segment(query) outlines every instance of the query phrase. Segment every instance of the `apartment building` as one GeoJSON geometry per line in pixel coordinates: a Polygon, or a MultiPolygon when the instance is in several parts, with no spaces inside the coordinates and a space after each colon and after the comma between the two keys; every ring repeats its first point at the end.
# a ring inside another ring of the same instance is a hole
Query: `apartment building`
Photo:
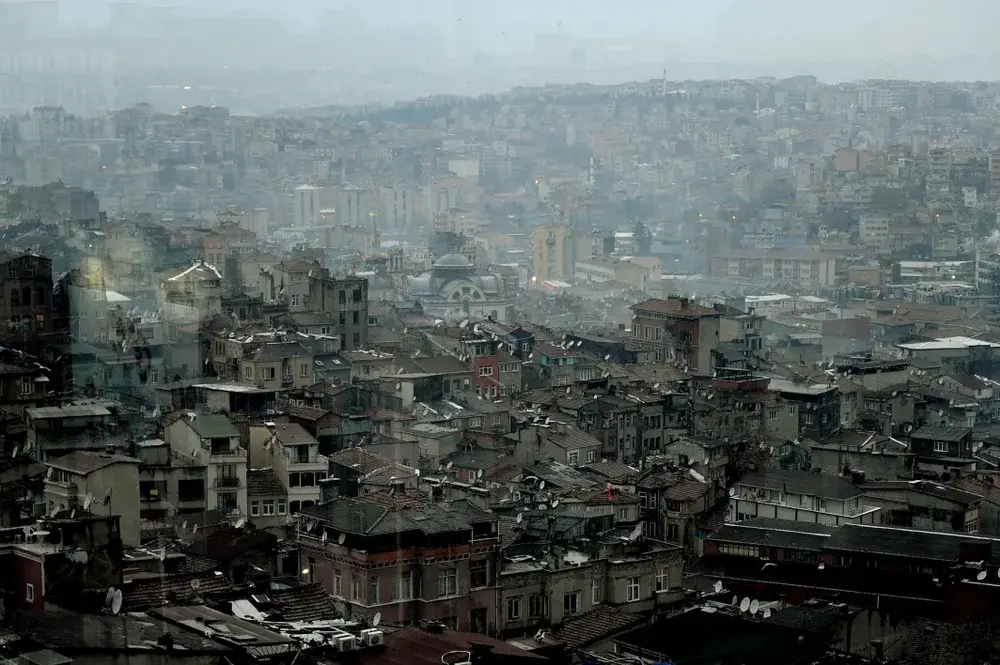
{"type": "Polygon", "coordinates": [[[877,524],[879,508],[864,503],[864,491],[847,480],[837,475],[794,470],[769,469],[749,473],[736,483],[730,494],[728,522],[736,522],[759,517],[808,522],[837,526],[844,524],[877,524]]]}
{"type": "Polygon", "coordinates": [[[206,467],[207,506],[226,514],[247,514],[247,479],[248,451],[240,445],[240,433],[231,421],[224,415],[181,412],[164,430],[164,437],[171,449],[206,467]]]}
{"type": "Polygon", "coordinates": [[[806,250],[762,249],[729,249],[714,254],[710,261],[710,272],[713,277],[746,278],[789,281],[810,287],[835,285],[835,266],[836,260],[833,255],[806,250]]]}
{"type": "Polygon", "coordinates": [[[44,491],[47,512],[51,514],[57,511],[80,509],[93,513],[119,516],[122,545],[136,547],[140,545],[140,523],[139,460],[131,457],[87,451],[75,451],[46,462],[47,470],[44,491]]]}
{"type": "Polygon", "coordinates": [[[150,439],[137,444],[136,456],[139,461],[139,481],[140,515],[141,519],[160,520],[172,515],[197,514],[206,511],[206,466],[195,461],[192,457],[174,451],[163,439],[150,439]]]}
{"type": "Polygon", "coordinates": [[[288,515],[296,515],[303,509],[319,503],[322,495],[322,486],[329,475],[330,465],[329,458],[319,453],[319,441],[298,423],[271,423],[263,427],[250,427],[250,440],[251,468],[272,469],[278,480],[287,491],[288,515]]]}
{"type": "Polygon", "coordinates": [[[498,517],[464,500],[447,503],[432,503],[424,491],[373,493],[355,498],[344,498],[302,510],[299,519],[301,569],[308,582],[318,582],[344,606],[350,606],[353,617],[371,617],[378,611],[385,622],[408,625],[418,620],[439,621],[452,630],[491,632],[497,627],[498,517]]]}
{"type": "Polygon", "coordinates": [[[656,361],[676,360],[684,363],[691,372],[709,373],[711,366],[713,353],[718,347],[719,341],[721,312],[700,305],[686,298],[672,298],[665,299],[650,299],[631,306],[632,313],[632,338],[640,347],[651,348],[656,352],[656,361]]]}
{"type": "Polygon", "coordinates": [[[334,333],[340,336],[341,343],[340,348],[346,351],[368,349],[368,325],[369,307],[367,278],[354,276],[338,277],[321,276],[309,276],[308,311],[327,313],[335,322],[334,333]]]}

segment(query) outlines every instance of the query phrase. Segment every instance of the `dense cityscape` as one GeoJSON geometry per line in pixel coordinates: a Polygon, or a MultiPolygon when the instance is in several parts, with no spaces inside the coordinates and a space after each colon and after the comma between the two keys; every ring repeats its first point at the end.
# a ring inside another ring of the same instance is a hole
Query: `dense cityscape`
{"type": "Polygon", "coordinates": [[[245,113],[181,86],[195,102],[171,106],[173,96],[109,107],[130,94],[77,72],[52,76],[1,60],[0,211],[0,412],[0,659],[24,665],[103,664],[121,658],[162,665],[414,664],[932,665],[1000,663],[1000,331],[1000,83],[869,79],[840,84],[815,77],[679,80],[670,75],[613,84],[548,84],[470,95],[438,94],[392,103],[271,105],[268,113],[245,113]]]}

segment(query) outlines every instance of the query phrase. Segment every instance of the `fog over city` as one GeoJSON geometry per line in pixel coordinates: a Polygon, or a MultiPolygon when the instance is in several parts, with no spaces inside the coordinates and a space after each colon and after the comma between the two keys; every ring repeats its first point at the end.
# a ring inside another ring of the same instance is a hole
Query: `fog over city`
{"type": "Polygon", "coordinates": [[[944,6],[893,0],[806,3],[789,0],[707,0],[703,2],[656,2],[649,0],[571,2],[567,0],[484,2],[380,0],[357,2],[310,0],[222,0],[200,4],[184,0],[77,0],[59,3],[38,0],[25,3],[0,3],[0,75],[28,72],[41,49],[49,49],[45,68],[50,74],[74,71],[91,78],[85,103],[89,110],[142,101],[171,105],[206,103],[228,104],[238,111],[265,113],[282,106],[389,102],[434,93],[478,94],[519,85],[585,81],[601,83],[666,75],[671,80],[728,77],[789,76],[807,73],[829,82],[867,77],[986,80],[994,73],[998,46],[990,33],[1000,11],[990,0],[960,0],[944,6]],[[192,86],[185,96],[174,88],[192,86]]]}

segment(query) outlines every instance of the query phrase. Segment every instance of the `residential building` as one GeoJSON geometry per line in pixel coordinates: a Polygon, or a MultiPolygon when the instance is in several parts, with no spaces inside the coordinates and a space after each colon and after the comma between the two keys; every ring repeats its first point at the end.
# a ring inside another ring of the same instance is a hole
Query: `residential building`
{"type": "Polygon", "coordinates": [[[571,466],[595,462],[600,454],[601,441],[573,426],[561,422],[553,421],[547,425],[534,424],[519,430],[515,454],[524,462],[529,464],[548,459],[571,466]]]}
{"type": "Polygon", "coordinates": [[[239,360],[239,377],[242,382],[258,386],[263,389],[282,390],[304,389],[315,383],[313,354],[297,341],[264,343],[249,355],[239,360]]]}
{"type": "Polygon", "coordinates": [[[173,421],[164,428],[164,438],[173,450],[192,459],[197,463],[206,466],[207,503],[209,508],[218,510],[224,514],[236,514],[247,515],[247,489],[248,451],[240,445],[240,432],[226,416],[213,414],[198,414],[188,412],[177,414],[173,421]]]}
{"type": "Polygon", "coordinates": [[[259,528],[263,528],[284,526],[288,510],[288,491],[274,470],[270,468],[263,469],[251,469],[247,471],[247,499],[249,506],[249,519],[259,528]]]}
{"type": "Polygon", "coordinates": [[[716,504],[715,486],[685,469],[679,470],[669,468],[661,464],[656,464],[641,473],[634,483],[639,500],[639,508],[642,532],[646,537],[679,545],[685,553],[696,554],[700,552],[700,542],[697,535],[697,520],[714,509],[716,504]]]}
{"type": "Polygon", "coordinates": [[[108,516],[114,515],[119,517],[122,544],[132,547],[140,545],[140,503],[139,460],[126,456],[85,451],[76,451],[47,461],[46,466],[52,471],[46,475],[44,495],[49,514],[67,510],[80,509],[94,513],[106,512],[108,516]]]}
{"type": "Polygon", "coordinates": [[[287,515],[295,515],[305,508],[321,502],[322,496],[322,486],[328,477],[330,468],[329,458],[319,453],[319,441],[300,424],[290,421],[289,423],[272,423],[263,427],[250,427],[250,439],[251,469],[272,469],[279,482],[287,491],[287,515]]]}
{"type": "Polygon", "coordinates": [[[849,481],[837,475],[794,470],[767,469],[750,472],[737,482],[730,493],[728,521],[733,522],[762,518],[809,522],[831,525],[849,524],[879,524],[879,507],[865,504],[864,491],[849,481]]]}
{"type": "Polygon", "coordinates": [[[27,431],[26,441],[27,449],[41,462],[77,450],[85,450],[104,453],[109,445],[124,448],[125,438],[113,415],[103,403],[95,400],[80,400],[60,406],[50,406],[30,408],[25,411],[27,431]]]}
{"type": "Polygon", "coordinates": [[[671,298],[665,299],[651,299],[632,305],[632,337],[638,346],[655,349],[657,362],[669,360],[683,363],[689,372],[706,374],[711,370],[712,356],[719,343],[721,312],[701,306],[686,298],[671,298]]]}
{"type": "Polygon", "coordinates": [[[293,191],[294,226],[300,228],[317,226],[320,222],[320,212],[322,208],[322,189],[311,185],[301,185],[293,191]]]}
{"type": "Polygon", "coordinates": [[[496,516],[468,502],[432,503],[425,492],[381,492],[350,499],[344,498],[302,510],[299,520],[301,566],[305,579],[320,583],[357,617],[372,617],[377,611],[388,623],[409,624],[419,620],[439,621],[452,630],[495,631],[499,625],[496,613],[498,577],[498,525],[496,516]]]}
{"type": "Polygon", "coordinates": [[[836,259],[833,255],[805,250],[765,249],[731,249],[715,253],[710,260],[710,274],[714,277],[745,278],[792,281],[803,286],[816,287],[828,287],[836,284],[836,259]]]}
{"type": "Polygon", "coordinates": [[[336,322],[333,333],[340,336],[340,349],[348,351],[369,349],[368,330],[369,323],[368,318],[368,280],[364,277],[331,277],[324,275],[309,277],[308,311],[322,312],[332,317],[336,322]]]}
{"type": "Polygon", "coordinates": [[[787,402],[797,407],[800,435],[820,440],[828,436],[840,428],[840,399],[839,390],[836,384],[799,382],[783,379],[771,379],[769,389],[787,402]]]}
{"type": "Polygon", "coordinates": [[[58,331],[54,317],[52,260],[30,254],[20,254],[4,250],[0,254],[0,321],[5,322],[0,333],[0,341],[3,345],[24,350],[31,353],[39,354],[44,346],[64,342],[68,331],[58,331]]]}
{"type": "Polygon", "coordinates": [[[139,461],[138,475],[140,506],[140,517],[145,520],[163,520],[168,517],[187,514],[201,514],[207,509],[206,466],[195,461],[191,456],[180,454],[161,439],[150,439],[137,444],[136,456],[139,461]]]}

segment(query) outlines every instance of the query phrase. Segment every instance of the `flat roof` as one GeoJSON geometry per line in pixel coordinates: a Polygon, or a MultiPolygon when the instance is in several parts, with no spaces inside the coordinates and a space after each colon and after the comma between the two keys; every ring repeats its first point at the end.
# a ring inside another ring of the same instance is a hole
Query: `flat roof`
{"type": "Polygon", "coordinates": [[[988,346],[994,348],[1000,348],[1000,344],[964,336],[947,337],[939,338],[934,340],[922,342],[901,343],[897,345],[900,348],[911,350],[946,350],[988,346]]]}

